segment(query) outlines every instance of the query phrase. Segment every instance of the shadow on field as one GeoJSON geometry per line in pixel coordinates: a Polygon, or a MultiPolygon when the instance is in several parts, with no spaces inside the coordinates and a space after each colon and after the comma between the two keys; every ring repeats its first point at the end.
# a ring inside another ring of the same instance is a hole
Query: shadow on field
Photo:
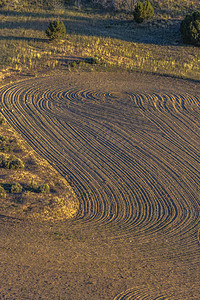
{"type": "Polygon", "coordinates": [[[0,12],[0,16],[5,16],[5,17],[9,16],[18,17],[27,17],[44,18],[48,18],[53,16],[54,15],[52,11],[51,13],[50,11],[46,13],[42,12],[41,13],[37,12],[33,13],[35,12],[16,11],[8,10],[3,10],[1,11],[0,12]]]}
{"type": "MultiPolygon", "coordinates": [[[[138,24],[131,19],[119,19],[115,18],[111,19],[104,19],[100,17],[90,16],[86,17],[78,16],[73,16],[66,14],[59,16],[64,23],[66,27],[67,34],[93,36],[107,38],[113,38],[131,42],[135,42],[148,44],[165,45],[176,45],[181,43],[181,38],[179,30],[180,24],[180,20],[154,20],[138,24]]],[[[50,21],[54,18],[59,17],[56,14],[50,11],[46,13],[18,12],[12,11],[1,11],[0,14],[2,21],[0,25],[0,29],[15,30],[13,29],[30,30],[36,30],[44,32],[47,28],[50,21]],[[22,19],[17,21],[3,21],[3,16],[22,17],[22,19]],[[37,20],[23,20],[25,17],[40,18],[37,20]]],[[[24,40],[24,38],[16,38],[24,40]]],[[[41,41],[46,41],[44,40],[38,39],[41,41]]],[[[10,40],[10,37],[6,38],[10,40]]],[[[14,36],[13,39],[16,39],[14,36]]],[[[30,40],[32,40],[31,36],[30,40]]]]}
{"type": "Polygon", "coordinates": [[[6,21],[2,23],[0,23],[0,29],[21,29],[26,30],[31,29],[43,31],[46,29],[49,23],[47,20],[38,22],[39,21],[27,21],[19,20],[19,22],[14,22],[6,21]]]}
{"type": "MultiPolygon", "coordinates": [[[[25,12],[15,11],[4,10],[0,11],[0,16],[9,17],[7,16],[19,17],[23,17],[42,18],[55,18],[64,19],[79,20],[86,21],[91,18],[89,18],[84,16],[75,16],[68,14],[67,10],[64,14],[59,14],[58,12],[51,10],[47,11],[46,13],[42,12],[29,12],[23,11],[25,12]]],[[[95,13],[93,12],[89,12],[90,15],[92,15],[95,13]]],[[[101,13],[102,17],[104,14],[105,13],[101,13]]],[[[79,11],[78,11],[79,13],[81,12],[79,11]]],[[[95,19],[95,14],[94,17],[95,19]]]]}
{"type": "Polygon", "coordinates": [[[48,42],[48,39],[37,38],[29,37],[24,37],[8,36],[0,36],[0,40],[3,41],[3,40],[8,41],[8,40],[13,41],[27,41],[42,42],[48,42]]]}

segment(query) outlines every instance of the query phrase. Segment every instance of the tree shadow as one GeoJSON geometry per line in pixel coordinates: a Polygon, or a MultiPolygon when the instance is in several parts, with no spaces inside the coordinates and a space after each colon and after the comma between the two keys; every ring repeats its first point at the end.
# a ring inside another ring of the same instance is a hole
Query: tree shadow
{"type": "Polygon", "coordinates": [[[58,61],[65,65],[69,65],[73,66],[77,65],[81,63],[92,64],[96,64],[96,62],[94,58],[90,57],[85,58],[76,56],[66,56],[63,58],[57,58],[58,61]]]}
{"type": "MultiPolygon", "coordinates": [[[[105,19],[86,16],[71,16],[66,13],[59,18],[65,23],[67,34],[91,36],[106,38],[112,38],[124,41],[148,44],[165,45],[176,45],[180,44],[181,38],[179,30],[180,25],[180,21],[162,23],[162,20],[150,21],[139,24],[129,19],[105,19]]],[[[43,17],[43,20],[36,20],[13,22],[7,21],[0,23],[0,29],[5,29],[12,30],[17,29],[30,30],[28,29],[37,30],[43,32],[47,29],[49,22],[48,18],[56,17],[56,14],[51,11],[39,13],[8,11],[0,11],[0,16],[7,14],[11,16],[35,17],[36,18],[43,17]]],[[[32,40],[44,42],[46,39],[27,37],[12,37],[11,36],[6,39],[28,40],[28,41],[32,40]]],[[[5,39],[7,38],[2,37],[0,38],[5,39]]]]}
{"type": "Polygon", "coordinates": [[[68,22],[66,28],[68,34],[92,36],[107,38],[119,39],[119,40],[137,43],[151,44],[160,45],[176,45],[181,43],[181,35],[179,31],[179,27],[180,27],[178,22],[164,25],[165,24],[156,24],[150,25],[150,22],[142,24],[136,24],[135,22],[128,20],[105,21],[97,20],[91,24],[91,20],[86,24],[77,23],[75,27],[73,22],[68,22]]]}
{"type": "Polygon", "coordinates": [[[31,37],[24,37],[8,36],[0,36],[0,40],[3,41],[3,40],[8,41],[29,41],[40,42],[45,43],[43,42],[48,42],[48,39],[37,38],[31,37]]]}
{"type": "MultiPolygon", "coordinates": [[[[90,19],[90,18],[83,16],[76,15],[78,16],[76,16],[69,14],[67,10],[66,10],[64,14],[60,14],[56,11],[51,10],[47,10],[47,12],[31,12],[21,11],[7,10],[3,10],[1,11],[0,12],[0,16],[23,17],[42,18],[46,19],[53,18],[57,18],[65,20],[68,19],[74,20],[78,20],[82,21],[90,19]]],[[[80,13],[80,11],[78,10],[72,10],[75,14],[76,12],[80,13]]],[[[95,15],[95,12],[92,13],[90,10],[89,14],[91,15],[95,15]]],[[[105,14],[101,12],[101,16],[105,14]]],[[[87,13],[87,11],[83,11],[86,13],[87,13]]]]}
{"type": "Polygon", "coordinates": [[[22,221],[22,219],[18,218],[5,215],[1,214],[0,215],[0,220],[5,221],[14,221],[12,220],[18,221],[22,221]]]}
{"type": "Polygon", "coordinates": [[[55,15],[56,14],[51,11],[48,11],[44,13],[45,12],[29,12],[23,11],[7,10],[1,10],[0,12],[0,16],[7,16],[5,17],[9,16],[18,17],[16,16],[21,17],[19,16],[28,17],[33,17],[37,18],[41,17],[43,18],[47,18],[51,17],[55,15]]]}
{"type": "Polygon", "coordinates": [[[49,22],[46,20],[41,22],[33,21],[27,21],[27,22],[19,20],[21,21],[17,22],[13,22],[7,21],[0,23],[0,30],[7,29],[11,30],[14,29],[25,29],[23,30],[33,29],[41,31],[44,31],[47,27],[49,22]]]}

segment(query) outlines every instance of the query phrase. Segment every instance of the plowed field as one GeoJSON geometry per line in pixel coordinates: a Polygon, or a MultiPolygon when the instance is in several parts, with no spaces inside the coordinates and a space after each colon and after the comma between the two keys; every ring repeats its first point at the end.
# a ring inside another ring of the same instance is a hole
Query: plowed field
{"type": "MultiPolygon", "coordinates": [[[[200,83],[164,77],[134,74],[66,74],[59,73],[46,77],[27,80],[3,87],[0,92],[3,113],[11,124],[40,155],[48,160],[71,184],[80,201],[80,211],[75,220],[52,224],[50,228],[47,224],[30,224],[24,220],[12,226],[12,221],[2,221],[2,238],[9,249],[17,245],[11,256],[7,255],[3,264],[2,294],[5,299],[153,299],[200,300],[200,251],[199,236],[200,190],[199,186],[200,164],[200,83]],[[27,243],[32,250],[29,252],[25,251],[27,243]],[[19,253],[25,253],[22,257],[19,263],[19,253]],[[20,238],[24,243],[16,243],[20,238]],[[11,286],[7,286],[10,279],[11,286]]],[[[2,250],[8,254],[6,246],[2,250]]]]}

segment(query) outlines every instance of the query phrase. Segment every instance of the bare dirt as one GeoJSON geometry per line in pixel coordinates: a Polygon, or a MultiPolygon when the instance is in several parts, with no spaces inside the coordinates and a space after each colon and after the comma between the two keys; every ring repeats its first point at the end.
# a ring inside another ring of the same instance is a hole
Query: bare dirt
{"type": "Polygon", "coordinates": [[[80,201],[80,210],[76,219],[70,221],[42,222],[31,222],[25,219],[11,218],[1,215],[1,249],[0,253],[1,279],[0,294],[2,299],[153,299],[199,300],[200,292],[199,276],[200,260],[199,229],[199,170],[200,128],[199,117],[200,83],[196,82],[136,73],[71,73],[66,74],[58,72],[45,77],[27,80],[3,87],[0,92],[2,105],[5,115],[11,124],[40,155],[47,160],[69,181],[80,201]]]}

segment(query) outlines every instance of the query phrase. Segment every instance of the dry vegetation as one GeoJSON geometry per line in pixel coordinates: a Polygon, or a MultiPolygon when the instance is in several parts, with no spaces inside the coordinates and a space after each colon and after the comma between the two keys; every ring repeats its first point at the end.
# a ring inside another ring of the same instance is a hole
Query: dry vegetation
{"type": "Polygon", "coordinates": [[[138,70],[144,72],[149,72],[194,79],[199,79],[200,69],[200,50],[196,47],[183,45],[179,31],[180,22],[187,13],[199,8],[199,1],[154,1],[155,13],[154,17],[149,21],[139,25],[133,22],[133,15],[129,12],[103,12],[92,10],[79,10],[71,8],[65,9],[44,10],[36,8],[32,9],[27,7],[18,9],[8,8],[2,9],[0,17],[1,21],[0,29],[1,41],[1,50],[0,54],[1,66],[1,80],[10,77],[10,81],[14,80],[12,76],[18,77],[27,75],[38,76],[42,73],[46,73],[50,70],[57,68],[61,68],[69,71],[73,70],[77,71],[84,70],[90,71],[95,70],[105,70],[114,71],[117,69],[132,71],[138,70]],[[48,26],[49,22],[58,17],[65,23],[67,31],[66,39],[58,43],[49,43],[45,33],[48,26]],[[93,62],[92,65],[88,63],[88,59],[93,62]]]}
{"type": "Polygon", "coordinates": [[[14,155],[23,162],[25,166],[21,168],[0,168],[0,184],[4,192],[1,193],[0,206],[1,214],[18,218],[30,218],[35,221],[42,220],[51,220],[66,219],[74,217],[77,213],[78,209],[78,202],[75,195],[67,182],[55,171],[53,167],[48,164],[45,160],[38,156],[8,124],[2,124],[0,127],[1,144],[0,155],[10,158],[14,155]],[[15,189],[14,191],[14,184],[20,184],[22,188],[22,191],[15,189]],[[50,187],[50,191],[45,193],[44,186],[47,183],[50,187]]]}

